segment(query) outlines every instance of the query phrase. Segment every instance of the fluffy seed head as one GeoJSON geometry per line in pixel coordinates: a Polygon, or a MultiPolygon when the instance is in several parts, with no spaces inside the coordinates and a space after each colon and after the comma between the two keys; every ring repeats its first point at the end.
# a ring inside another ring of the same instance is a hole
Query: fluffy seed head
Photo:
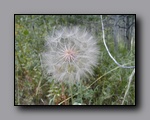
{"type": "Polygon", "coordinates": [[[68,28],[64,27],[59,30],[54,30],[52,34],[46,38],[46,45],[47,51],[43,53],[42,54],[42,64],[48,73],[52,75],[55,81],[59,81],[70,82],[74,83],[80,81],[82,77],[88,77],[88,75],[92,75],[93,73],[93,67],[97,65],[97,63],[99,52],[96,39],[89,33],[84,29],[78,28],[80,27],[76,27],[68,28]]]}

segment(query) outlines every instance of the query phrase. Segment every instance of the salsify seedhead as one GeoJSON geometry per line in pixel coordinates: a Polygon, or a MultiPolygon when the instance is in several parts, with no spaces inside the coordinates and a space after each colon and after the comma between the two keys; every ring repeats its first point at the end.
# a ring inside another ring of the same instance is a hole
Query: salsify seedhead
{"type": "Polygon", "coordinates": [[[78,82],[84,77],[88,77],[88,76],[93,74],[93,67],[97,65],[99,53],[99,49],[98,48],[96,39],[88,32],[87,33],[86,29],[82,29],[78,27],[76,27],[68,28],[64,27],[59,30],[54,30],[52,34],[46,38],[46,45],[47,51],[43,53],[42,54],[42,64],[47,72],[49,74],[51,74],[55,81],[73,82],[72,83],[78,82]]]}

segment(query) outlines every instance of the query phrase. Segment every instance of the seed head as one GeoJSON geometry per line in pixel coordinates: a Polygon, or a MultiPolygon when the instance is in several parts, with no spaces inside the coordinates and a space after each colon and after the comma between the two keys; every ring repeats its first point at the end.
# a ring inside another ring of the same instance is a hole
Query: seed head
{"type": "Polygon", "coordinates": [[[73,83],[78,82],[83,78],[93,74],[93,67],[97,65],[98,58],[99,54],[99,50],[98,48],[96,39],[89,33],[84,29],[77,27],[68,28],[64,27],[59,30],[55,30],[52,35],[48,36],[46,39],[46,45],[47,51],[42,54],[42,64],[47,72],[48,73],[52,74],[53,77],[55,81],[73,82],[73,83]]]}

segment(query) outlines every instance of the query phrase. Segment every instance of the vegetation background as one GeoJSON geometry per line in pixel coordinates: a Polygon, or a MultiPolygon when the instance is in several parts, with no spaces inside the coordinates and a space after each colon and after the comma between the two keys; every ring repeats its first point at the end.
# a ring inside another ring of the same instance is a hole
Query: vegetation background
{"type": "MultiPolygon", "coordinates": [[[[100,15],[15,15],[15,105],[71,105],[72,101],[70,97],[72,93],[74,101],[72,105],[135,105],[135,77],[133,76],[131,84],[129,86],[129,79],[132,73],[133,69],[128,69],[122,68],[117,66],[114,62],[109,56],[103,43],[102,30],[100,15]],[[76,84],[72,86],[73,89],[71,94],[67,84],[63,84],[63,88],[61,83],[56,84],[50,75],[45,75],[42,69],[40,59],[40,54],[44,50],[45,36],[51,33],[54,28],[60,26],[82,26],[87,28],[98,40],[98,44],[100,48],[99,66],[96,67],[94,71],[95,73],[93,77],[91,77],[87,80],[83,81],[81,85],[76,84]],[[65,93],[62,93],[63,89],[65,89],[65,93]],[[126,90],[130,87],[129,91],[126,90]],[[127,91],[127,95],[125,96],[126,91],[127,91]]],[[[105,29],[106,42],[111,53],[120,64],[125,64],[131,66],[135,66],[135,15],[103,15],[103,21],[105,29]]]]}

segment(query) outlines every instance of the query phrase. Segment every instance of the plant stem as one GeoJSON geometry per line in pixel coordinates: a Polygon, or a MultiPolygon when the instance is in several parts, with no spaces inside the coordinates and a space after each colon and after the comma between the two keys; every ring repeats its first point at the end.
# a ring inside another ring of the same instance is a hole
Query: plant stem
{"type": "Polygon", "coordinates": [[[82,98],[83,97],[82,90],[82,81],[80,81],[80,91],[81,97],[80,95],[81,99],[80,103],[81,101],[81,105],[83,103],[82,98]]]}
{"type": "Polygon", "coordinates": [[[72,106],[74,102],[72,89],[72,84],[69,85],[71,94],[71,98],[72,106]]]}
{"type": "Polygon", "coordinates": [[[125,100],[127,95],[129,91],[130,85],[132,81],[132,79],[135,73],[135,69],[134,69],[129,77],[129,80],[127,88],[125,92],[125,94],[121,105],[124,105],[125,100]]]}

